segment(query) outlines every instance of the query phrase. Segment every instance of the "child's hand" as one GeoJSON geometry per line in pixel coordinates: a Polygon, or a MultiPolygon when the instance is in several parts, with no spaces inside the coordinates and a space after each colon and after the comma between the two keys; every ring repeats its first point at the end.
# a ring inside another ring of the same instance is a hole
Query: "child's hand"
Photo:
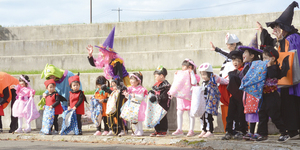
{"type": "Polygon", "coordinates": [[[104,101],[104,99],[99,100],[100,103],[103,103],[104,101]]]}
{"type": "Polygon", "coordinates": [[[12,85],[11,84],[10,89],[14,89],[16,85],[12,85]]]}
{"type": "Polygon", "coordinates": [[[132,98],[135,98],[135,94],[133,93],[131,94],[132,98]]]}
{"type": "Polygon", "coordinates": [[[76,107],[75,106],[71,109],[76,110],[76,107]]]}
{"type": "Polygon", "coordinates": [[[176,75],[178,71],[176,71],[175,73],[176,75]]]}
{"type": "Polygon", "coordinates": [[[212,42],[210,42],[211,46],[212,46],[211,51],[215,51],[215,47],[216,48],[212,42]]]}
{"type": "Polygon", "coordinates": [[[90,98],[91,100],[93,96],[90,96],[90,98]]]}
{"type": "Polygon", "coordinates": [[[126,90],[123,90],[122,93],[125,97],[128,97],[129,94],[128,93],[126,90]]]}
{"type": "Polygon", "coordinates": [[[258,28],[255,30],[260,30],[258,31],[262,32],[263,28],[261,24],[260,24],[257,20],[256,25],[258,28]]]}
{"type": "Polygon", "coordinates": [[[87,45],[89,46],[85,48],[88,50],[89,58],[92,57],[93,50],[93,46],[89,45],[87,45]]]}
{"type": "Polygon", "coordinates": [[[45,93],[43,93],[43,98],[45,98],[47,94],[45,93]]]}
{"type": "Polygon", "coordinates": [[[71,108],[72,107],[68,106],[68,110],[71,110],[71,108]]]}
{"type": "Polygon", "coordinates": [[[52,109],[53,108],[51,104],[50,109],[52,109]]]}

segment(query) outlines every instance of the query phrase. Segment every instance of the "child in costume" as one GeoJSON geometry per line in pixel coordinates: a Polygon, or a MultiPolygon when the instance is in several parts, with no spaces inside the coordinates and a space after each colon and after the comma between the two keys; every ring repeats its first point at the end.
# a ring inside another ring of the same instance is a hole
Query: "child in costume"
{"type": "Polygon", "coordinates": [[[80,83],[79,74],[74,76],[73,76],[68,79],[69,83],[70,88],[71,86],[72,91],[70,91],[70,96],[68,102],[68,110],[72,110],[70,109],[76,110],[76,114],[77,120],[78,125],[79,135],[82,135],[82,127],[81,116],[85,113],[84,108],[84,101],[86,101],[86,99],[83,91],[80,90],[80,83]]]}
{"type": "Polygon", "coordinates": [[[268,46],[264,49],[263,54],[263,60],[269,60],[269,63],[267,65],[267,75],[265,83],[263,89],[263,97],[260,101],[259,118],[258,131],[257,131],[259,135],[256,141],[263,141],[268,139],[268,123],[269,117],[270,117],[272,121],[279,130],[281,134],[278,140],[279,141],[286,141],[290,138],[286,131],[286,126],[285,126],[281,117],[280,106],[280,102],[281,102],[279,94],[277,91],[277,87],[278,79],[282,78],[284,76],[282,72],[283,68],[282,66],[282,71],[279,67],[277,60],[279,57],[279,52],[272,47],[268,46]]]}
{"type": "MultiPolygon", "coordinates": [[[[111,82],[111,86],[113,91],[110,96],[109,99],[109,101],[113,100],[116,102],[110,107],[115,107],[115,111],[113,112],[107,112],[108,123],[110,130],[110,132],[106,135],[110,136],[115,135],[121,136],[125,135],[126,131],[127,131],[127,127],[124,120],[120,117],[121,113],[121,109],[126,100],[125,96],[122,93],[122,91],[126,91],[127,90],[126,86],[122,84],[122,83],[119,79],[117,80],[112,80],[111,82]]],[[[111,111],[108,109],[110,109],[108,104],[108,108],[107,111],[111,111]]]]}
{"type": "Polygon", "coordinates": [[[106,107],[108,98],[110,93],[113,92],[107,87],[110,87],[109,81],[103,76],[98,76],[96,80],[96,83],[97,89],[95,90],[94,99],[91,100],[95,100],[98,101],[93,103],[101,103],[98,105],[102,105],[102,112],[100,112],[98,116],[99,126],[97,126],[97,130],[94,135],[101,135],[101,122],[103,119],[104,125],[104,133],[103,131],[102,135],[107,135],[109,132],[109,128],[107,122],[106,107]]]}
{"type": "MultiPolygon", "coordinates": [[[[232,63],[232,61],[228,56],[231,51],[238,51],[238,47],[241,46],[242,46],[242,44],[239,39],[235,34],[231,34],[227,33],[225,37],[225,43],[229,51],[229,52],[217,47],[216,48],[212,42],[210,42],[212,48],[211,50],[216,52],[218,53],[225,58],[225,60],[222,65],[220,71],[219,76],[229,80],[228,72],[233,71],[235,68],[232,63]]],[[[228,107],[229,103],[230,95],[229,91],[227,89],[227,85],[219,85],[218,87],[221,94],[221,100],[220,98],[221,103],[222,121],[223,121],[224,131],[226,130],[226,119],[228,111],[228,107]]]]}
{"type": "MultiPolygon", "coordinates": [[[[60,102],[61,101],[60,97],[56,91],[55,90],[56,84],[54,80],[53,79],[49,79],[44,82],[46,88],[48,92],[45,98],[46,99],[45,101],[47,106],[50,106],[51,110],[53,107],[55,110],[55,112],[53,124],[55,131],[54,130],[53,134],[58,134],[59,129],[58,124],[58,115],[63,113],[63,109],[60,102]]],[[[51,126],[51,130],[52,132],[52,128],[51,126]]]]}
{"type": "MultiPolygon", "coordinates": [[[[167,80],[165,78],[167,74],[167,71],[163,66],[159,66],[154,72],[154,74],[156,82],[152,88],[153,89],[148,92],[154,94],[152,95],[154,96],[150,97],[150,101],[153,103],[156,101],[158,101],[159,105],[165,109],[167,111],[169,110],[170,104],[170,100],[167,93],[169,90],[171,86],[167,80]]],[[[155,126],[155,132],[149,135],[152,137],[156,136],[159,137],[163,137],[167,134],[168,126],[167,113],[160,121],[160,123],[155,126]]]]}
{"type": "MultiPolygon", "coordinates": [[[[69,94],[71,90],[70,85],[69,87],[68,79],[74,75],[71,71],[65,70],[60,69],[50,64],[46,64],[46,65],[43,72],[42,73],[41,78],[45,77],[46,80],[53,79],[54,79],[56,84],[55,91],[60,95],[66,99],[69,99],[69,94]]],[[[67,101],[61,101],[61,103],[63,110],[67,110],[68,104],[67,106],[67,101]]],[[[44,99],[48,92],[48,91],[46,90],[43,95],[44,99]]],[[[82,87],[80,83],[80,90],[82,90],[82,87]]]]}
{"type": "Polygon", "coordinates": [[[246,133],[247,124],[245,120],[244,109],[242,101],[242,92],[239,88],[241,83],[241,79],[239,75],[242,74],[243,66],[243,52],[241,51],[233,51],[229,53],[228,57],[232,60],[232,64],[234,65],[235,69],[234,71],[229,72],[229,81],[227,89],[231,94],[229,103],[228,107],[228,111],[226,119],[226,130],[225,128],[226,133],[224,137],[222,137],[222,140],[229,140],[235,135],[233,129],[233,124],[235,120],[235,129],[238,133],[237,134],[241,132],[246,133]]]}
{"type": "Polygon", "coordinates": [[[88,58],[90,65],[99,68],[97,69],[101,69],[103,68],[106,80],[107,79],[121,79],[125,86],[130,86],[129,78],[128,73],[124,65],[124,60],[117,54],[113,48],[114,36],[115,31],[115,27],[114,27],[103,44],[99,46],[94,46],[98,48],[100,53],[99,52],[98,58],[95,59],[92,54],[93,52],[93,46],[89,45],[88,45],[87,49],[89,54],[88,58]]]}
{"type": "MultiPolygon", "coordinates": [[[[172,133],[172,135],[177,136],[183,135],[184,134],[182,130],[183,116],[184,111],[188,111],[190,122],[190,128],[188,133],[187,136],[194,136],[194,128],[195,118],[191,116],[190,117],[191,101],[191,90],[187,90],[188,93],[182,93],[188,95],[189,95],[190,100],[181,98],[180,99],[177,95],[177,129],[176,131],[172,133]]],[[[191,81],[190,82],[188,86],[195,86],[199,83],[200,79],[200,76],[196,74],[196,69],[197,67],[193,61],[189,59],[185,59],[182,64],[182,71],[188,71],[189,73],[190,78],[186,79],[191,81]]],[[[170,92],[171,91],[174,86],[171,86],[170,92]]],[[[168,93],[170,95],[172,96],[172,93],[168,93]]],[[[179,80],[183,80],[181,79],[176,79],[179,80]]],[[[179,81],[175,81],[173,82],[177,82],[179,81]]]]}
{"type": "Polygon", "coordinates": [[[13,117],[13,111],[12,107],[16,100],[16,91],[14,88],[10,89],[11,85],[15,85],[19,84],[19,80],[14,77],[4,72],[0,72],[0,133],[3,132],[1,115],[2,116],[4,116],[4,110],[11,101],[11,120],[9,133],[11,133],[15,131],[18,127],[18,119],[17,117],[13,117]]]}
{"type": "Polygon", "coordinates": [[[19,79],[19,84],[17,85],[12,85],[11,88],[13,88],[16,90],[17,98],[18,98],[13,106],[13,115],[14,117],[18,117],[18,129],[14,132],[20,133],[24,132],[27,133],[31,132],[31,126],[30,122],[33,120],[38,118],[39,116],[39,112],[38,112],[36,107],[34,104],[33,95],[34,97],[35,91],[30,86],[29,81],[30,83],[29,77],[26,75],[21,75],[19,79]],[[26,119],[27,127],[23,132],[22,127],[23,118],[25,118],[26,119]],[[33,104],[33,108],[29,106],[33,104]]]}
{"type": "Polygon", "coordinates": [[[220,93],[210,93],[211,89],[208,89],[208,85],[211,81],[210,80],[211,78],[215,78],[216,83],[218,83],[221,85],[227,85],[229,81],[228,80],[213,74],[213,70],[212,66],[208,63],[204,63],[200,65],[198,69],[200,73],[203,80],[202,86],[204,90],[204,97],[206,100],[206,110],[202,117],[201,118],[203,121],[203,128],[201,134],[198,136],[201,137],[205,138],[212,137],[213,135],[213,129],[214,131],[213,124],[213,115],[217,115],[218,111],[217,109],[219,106],[219,102],[218,100],[215,102],[209,100],[208,97],[208,93],[213,94],[211,95],[218,94],[220,93]],[[209,130],[206,129],[208,128],[209,130]]]}
{"type": "Polygon", "coordinates": [[[142,136],[144,132],[143,131],[143,122],[145,119],[145,114],[146,104],[145,100],[148,94],[148,93],[147,89],[142,86],[143,79],[143,75],[139,72],[140,73],[136,73],[130,74],[130,82],[131,86],[126,89],[128,90],[124,92],[125,97],[130,99],[134,99],[138,101],[138,103],[140,103],[139,107],[138,116],[137,122],[133,122],[135,125],[136,130],[135,131],[132,135],[135,136],[142,136]],[[129,98],[130,97],[132,98],[129,98]]]}
{"type": "MultiPolygon", "coordinates": [[[[240,77],[244,77],[248,71],[251,66],[252,62],[257,60],[261,60],[262,50],[258,49],[257,38],[257,34],[255,34],[255,37],[254,37],[249,45],[250,46],[241,46],[238,48],[242,51],[244,51],[243,56],[243,61],[245,65],[244,66],[243,73],[240,77]]],[[[258,137],[254,133],[257,121],[258,122],[259,122],[259,118],[258,113],[246,113],[245,116],[246,121],[249,122],[250,126],[250,132],[247,133],[243,138],[247,140],[252,139],[250,140],[254,140],[258,137]]],[[[243,104],[250,103],[251,100],[253,100],[253,98],[250,98],[246,95],[249,93],[244,92],[244,95],[243,104]]],[[[249,108],[244,108],[244,110],[248,109],[249,108]]],[[[239,138],[238,136],[237,138],[239,138]]]]}

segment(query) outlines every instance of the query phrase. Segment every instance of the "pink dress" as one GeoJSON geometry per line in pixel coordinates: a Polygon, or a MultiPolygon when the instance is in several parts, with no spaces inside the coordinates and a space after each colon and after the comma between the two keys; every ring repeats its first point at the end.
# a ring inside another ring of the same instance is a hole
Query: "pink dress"
{"type": "MultiPolygon", "coordinates": [[[[191,100],[181,99],[183,98],[177,98],[177,110],[179,110],[186,111],[191,109],[191,100]]],[[[200,82],[200,76],[196,74],[195,75],[197,82],[198,83],[200,82]]],[[[192,86],[196,86],[198,84],[193,84],[192,86]]]]}
{"type": "Polygon", "coordinates": [[[30,96],[35,94],[35,90],[32,89],[28,87],[21,87],[20,85],[16,85],[15,90],[16,90],[16,94],[17,94],[16,100],[13,106],[13,114],[11,114],[15,117],[24,117],[27,115],[25,114],[24,113],[24,109],[30,97],[30,96]]]}
{"type": "Polygon", "coordinates": [[[138,121],[144,121],[145,119],[145,112],[147,104],[146,105],[145,98],[148,94],[148,93],[147,89],[140,85],[136,87],[131,86],[129,87],[128,88],[128,92],[129,94],[133,94],[134,92],[136,100],[141,100],[141,102],[138,115],[138,121]]]}

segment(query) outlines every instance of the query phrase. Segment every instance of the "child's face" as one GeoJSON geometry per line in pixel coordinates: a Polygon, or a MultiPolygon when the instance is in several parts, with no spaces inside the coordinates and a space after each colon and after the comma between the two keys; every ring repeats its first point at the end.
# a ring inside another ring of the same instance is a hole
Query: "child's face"
{"type": "Polygon", "coordinates": [[[71,88],[73,91],[78,91],[80,88],[80,84],[75,82],[73,82],[71,88]]]}
{"type": "Polygon", "coordinates": [[[139,85],[139,82],[136,78],[132,77],[131,79],[130,77],[130,82],[131,86],[134,86],[135,87],[139,85]]]}
{"type": "Polygon", "coordinates": [[[56,77],[53,75],[49,76],[50,79],[56,80],[56,77]]]}
{"type": "Polygon", "coordinates": [[[234,69],[238,69],[243,65],[243,61],[240,59],[237,58],[232,60],[233,66],[236,68],[234,69]]]}
{"type": "Polygon", "coordinates": [[[250,54],[248,50],[245,50],[243,54],[243,62],[252,62],[252,61],[254,58],[254,54],[250,54]]]}
{"type": "Polygon", "coordinates": [[[203,71],[200,71],[201,76],[204,81],[209,81],[210,77],[209,78],[207,72],[203,71]]]}
{"type": "Polygon", "coordinates": [[[55,90],[55,85],[51,84],[49,84],[47,88],[47,89],[50,94],[54,92],[55,90]]]}
{"type": "Polygon", "coordinates": [[[192,66],[186,66],[182,65],[182,71],[188,70],[192,70],[192,66]]]}
{"type": "Polygon", "coordinates": [[[101,86],[103,85],[100,84],[98,84],[95,86],[101,90],[101,86]]]}
{"type": "Polygon", "coordinates": [[[228,49],[231,51],[235,50],[236,46],[236,43],[231,43],[233,44],[226,44],[228,49]]]}
{"type": "Polygon", "coordinates": [[[267,55],[264,53],[263,54],[263,61],[269,60],[272,65],[275,61],[275,57],[271,57],[267,55]]]}
{"type": "Polygon", "coordinates": [[[22,87],[26,87],[26,85],[24,81],[19,81],[19,85],[22,87]]]}
{"type": "Polygon", "coordinates": [[[117,91],[117,84],[115,82],[111,82],[111,86],[115,92],[116,89],[117,91]]]}
{"type": "Polygon", "coordinates": [[[162,75],[164,74],[159,74],[161,75],[158,74],[153,75],[155,76],[155,80],[158,82],[164,81],[165,79],[166,78],[162,75]]]}

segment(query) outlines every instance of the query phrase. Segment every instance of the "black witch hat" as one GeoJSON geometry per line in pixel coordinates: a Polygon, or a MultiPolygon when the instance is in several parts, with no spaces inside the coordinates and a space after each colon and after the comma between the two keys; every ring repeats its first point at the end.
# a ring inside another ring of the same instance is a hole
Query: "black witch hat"
{"type": "Polygon", "coordinates": [[[298,7],[299,9],[299,6],[297,2],[295,1],[293,1],[286,9],[281,15],[279,18],[272,22],[268,22],[266,23],[267,27],[269,27],[273,28],[277,25],[279,25],[281,29],[286,30],[284,31],[290,32],[296,29],[293,27],[295,26],[291,25],[292,23],[294,12],[294,7],[298,7]]]}

